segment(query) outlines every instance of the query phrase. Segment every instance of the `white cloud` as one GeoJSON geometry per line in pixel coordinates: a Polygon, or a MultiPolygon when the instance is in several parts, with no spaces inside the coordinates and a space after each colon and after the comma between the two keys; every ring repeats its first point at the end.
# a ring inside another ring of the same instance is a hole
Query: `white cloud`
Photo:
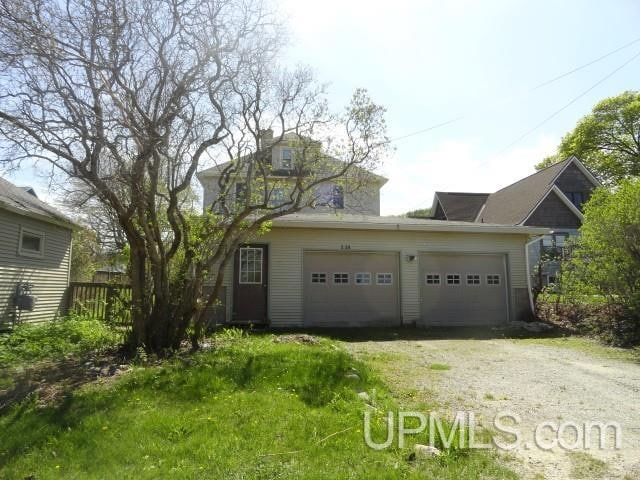
{"type": "Polygon", "coordinates": [[[390,181],[382,189],[381,208],[383,215],[401,214],[414,209],[431,207],[434,191],[493,192],[535,172],[534,166],[547,156],[554,153],[558,140],[547,136],[539,136],[529,146],[511,149],[502,153],[482,154],[478,142],[471,140],[443,140],[434,148],[426,151],[412,159],[407,159],[398,152],[383,167],[382,174],[388,177],[390,181]]]}

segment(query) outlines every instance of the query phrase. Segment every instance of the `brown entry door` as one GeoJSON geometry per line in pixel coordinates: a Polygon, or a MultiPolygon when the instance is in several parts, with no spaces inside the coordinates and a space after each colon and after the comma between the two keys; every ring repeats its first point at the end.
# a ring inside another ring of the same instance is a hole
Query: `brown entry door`
{"type": "Polygon", "coordinates": [[[233,322],[240,323],[267,323],[268,254],[268,247],[264,245],[243,245],[235,252],[234,268],[233,322]]]}

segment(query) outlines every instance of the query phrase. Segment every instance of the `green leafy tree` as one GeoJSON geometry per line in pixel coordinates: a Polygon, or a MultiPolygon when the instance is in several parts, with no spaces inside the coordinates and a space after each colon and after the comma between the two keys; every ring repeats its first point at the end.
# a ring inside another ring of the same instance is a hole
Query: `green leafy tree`
{"type": "Polygon", "coordinates": [[[72,281],[81,282],[87,282],[91,280],[100,261],[101,257],[101,248],[95,232],[89,229],[84,228],[74,232],[73,235],[70,276],[72,281]]]}
{"type": "Polygon", "coordinates": [[[621,323],[623,328],[615,332],[620,338],[615,339],[622,343],[637,342],[640,338],[640,179],[624,180],[616,190],[612,192],[604,188],[596,190],[590,200],[585,206],[584,221],[571,258],[565,266],[562,281],[568,294],[584,298],[595,295],[602,298],[621,315],[621,319],[609,318],[599,319],[600,329],[606,331],[621,323]]]}
{"type": "Polygon", "coordinates": [[[546,158],[535,168],[540,169],[574,155],[581,159],[605,184],[614,185],[626,178],[640,177],[640,91],[627,91],[620,95],[603,100],[594,107],[591,113],[580,120],[574,129],[563,138],[555,155],[546,158]]]}
{"type": "Polygon", "coordinates": [[[419,209],[407,212],[403,215],[409,218],[427,218],[431,217],[432,213],[431,208],[425,208],[423,209],[419,209]]]}

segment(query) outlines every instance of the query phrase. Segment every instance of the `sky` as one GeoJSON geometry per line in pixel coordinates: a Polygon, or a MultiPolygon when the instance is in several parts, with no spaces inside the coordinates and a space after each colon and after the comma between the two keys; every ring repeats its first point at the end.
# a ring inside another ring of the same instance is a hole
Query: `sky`
{"type": "MultiPolygon", "coordinates": [[[[507,0],[459,1],[403,0],[386,1],[362,0],[280,0],[277,5],[289,28],[290,46],[282,55],[284,63],[310,65],[319,81],[329,82],[329,102],[336,111],[344,108],[356,88],[365,87],[376,102],[386,107],[389,138],[394,139],[456,119],[446,125],[393,142],[393,149],[378,172],[390,179],[381,192],[381,213],[388,216],[431,206],[434,190],[492,192],[534,172],[534,165],[553,152],[561,139],[599,100],[629,90],[640,90],[640,57],[618,69],[640,51],[639,41],[595,63],[541,88],[533,88],[640,38],[640,0],[507,0]]],[[[52,199],[46,182],[30,167],[7,175],[15,184],[35,186],[41,198],[52,199]]]]}

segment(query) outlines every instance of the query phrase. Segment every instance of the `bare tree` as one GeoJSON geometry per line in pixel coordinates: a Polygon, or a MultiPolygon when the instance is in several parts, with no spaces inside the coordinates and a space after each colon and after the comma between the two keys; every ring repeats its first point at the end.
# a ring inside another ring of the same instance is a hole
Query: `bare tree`
{"type": "Polygon", "coordinates": [[[343,114],[329,113],[322,86],[317,84],[307,69],[285,70],[276,61],[283,46],[281,28],[274,13],[258,0],[0,0],[0,132],[9,146],[3,161],[15,163],[27,158],[50,162],[60,174],[82,184],[82,189],[114,215],[130,247],[133,329],[128,343],[133,349],[141,346],[159,353],[178,347],[192,326],[194,345],[202,332],[204,307],[212,303],[220,291],[224,268],[239,244],[266,229],[273,218],[317,204],[316,186],[331,180],[354,186],[368,177],[363,171],[376,166],[386,145],[384,109],[372,103],[364,91],[357,91],[343,114]],[[200,166],[225,157],[219,184],[220,196],[202,216],[182,209],[180,201],[200,166]],[[276,128],[282,138],[297,139],[295,166],[286,179],[286,197],[274,205],[272,195],[276,187],[268,147],[261,142],[261,130],[276,128]],[[209,298],[201,299],[203,283],[210,278],[215,284],[209,298]],[[246,189],[241,197],[230,190],[241,177],[246,189]]]}

